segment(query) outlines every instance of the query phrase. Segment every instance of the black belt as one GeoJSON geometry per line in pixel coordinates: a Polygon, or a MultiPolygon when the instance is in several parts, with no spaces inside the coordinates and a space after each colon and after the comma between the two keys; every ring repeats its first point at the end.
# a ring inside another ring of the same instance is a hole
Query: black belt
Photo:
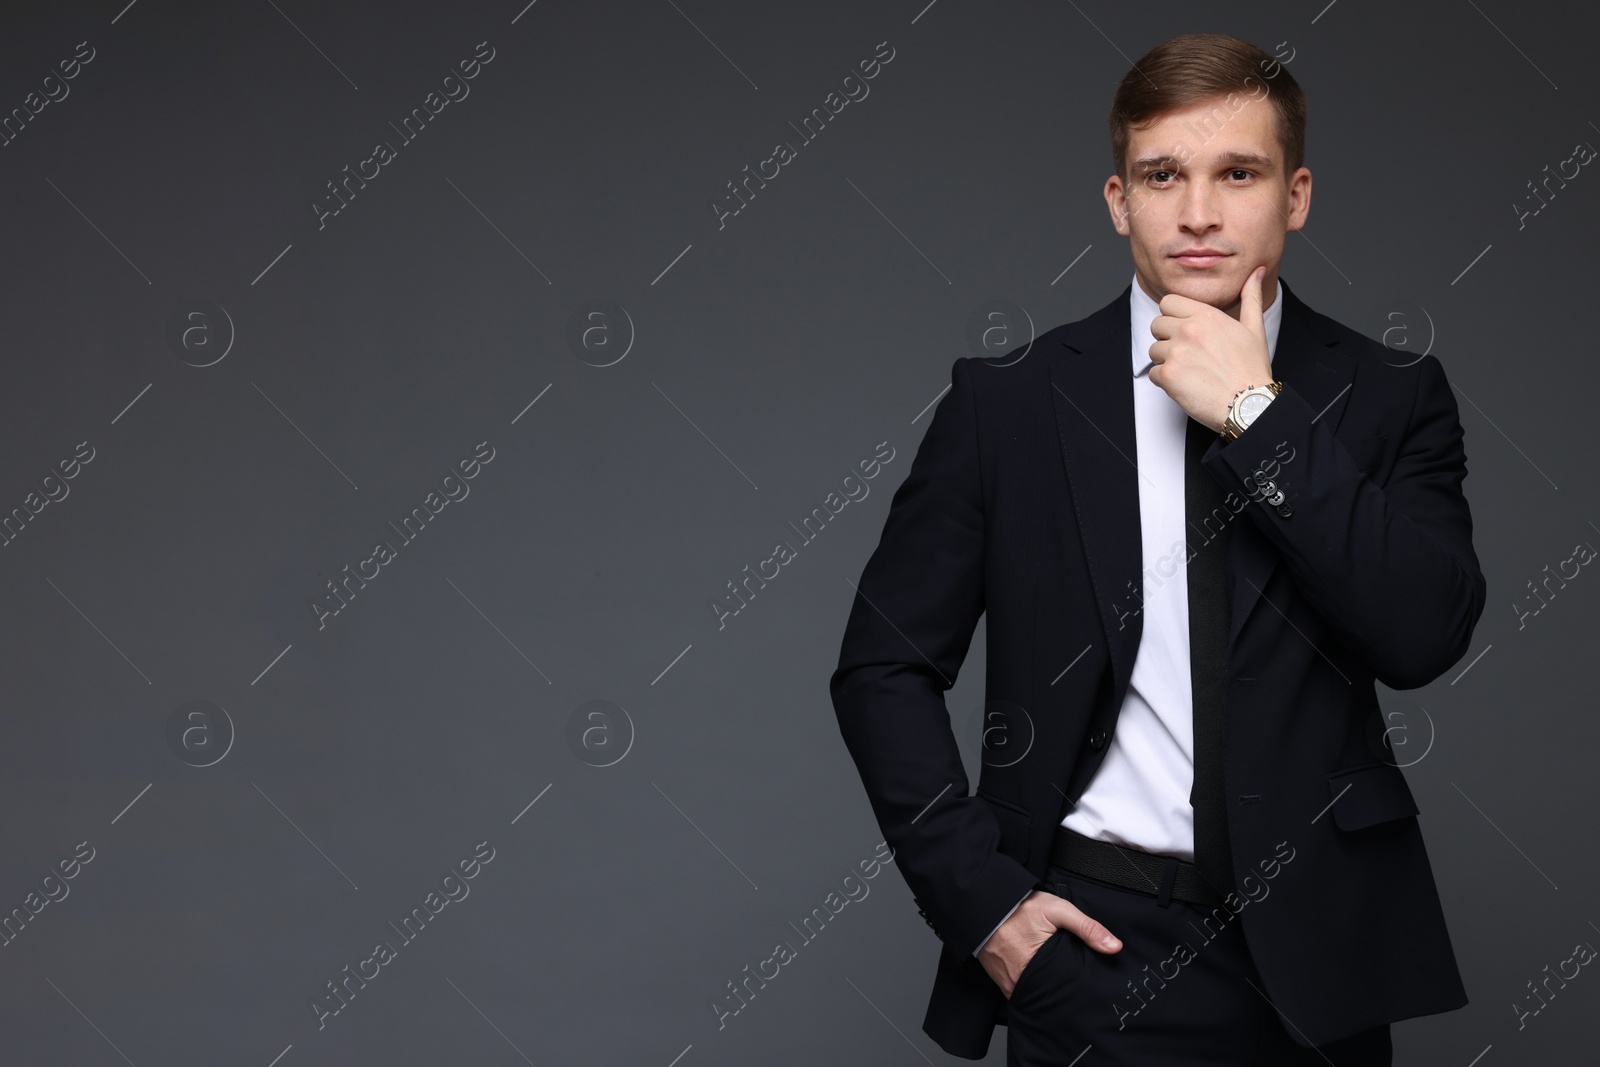
{"type": "Polygon", "coordinates": [[[1054,866],[1123,888],[1153,895],[1164,908],[1171,899],[1206,907],[1225,905],[1225,898],[1208,883],[1194,864],[1171,856],[1155,854],[1087,837],[1061,825],[1057,830],[1050,860],[1054,866]]]}

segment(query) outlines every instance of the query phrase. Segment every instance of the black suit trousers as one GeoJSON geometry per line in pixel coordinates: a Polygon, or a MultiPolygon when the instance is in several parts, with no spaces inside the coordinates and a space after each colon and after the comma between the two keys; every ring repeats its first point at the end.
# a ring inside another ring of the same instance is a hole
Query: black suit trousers
{"type": "MultiPolygon", "coordinates": [[[[1107,955],[1092,950],[1072,932],[1061,928],[1040,947],[1024,969],[1006,1006],[1007,1067],[1190,1067],[1388,1067],[1392,1062],[1390,1027],[1388,1023],[1313,1049],[1296,1043],[1289,1032],[1295,1026],[1268,1002],[1264,983],[1251,960],[1238,915],[1225,908],[1209,909],[1173,899],[1163,908],[1155,896],[1115,886],[1051,866],[1047,888],[1103,924],[1124,943],[1119,952],[1107,955]]],[[[1252,906],[1271,907],[1271,899],[1252,906]]]]}

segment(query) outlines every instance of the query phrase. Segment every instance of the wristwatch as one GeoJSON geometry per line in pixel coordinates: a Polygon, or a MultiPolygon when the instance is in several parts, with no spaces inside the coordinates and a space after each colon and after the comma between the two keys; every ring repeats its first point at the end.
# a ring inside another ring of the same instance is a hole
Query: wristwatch
{"type": "Polygon", "coordinates": [[[1265,385],[1249,385],[1234,395],[1221,430],[1221,435],[1225,441],[1231,442],[1240,436],[1278,394],[1283,386],[1283,382],[1273,381],[1265,385]]]}

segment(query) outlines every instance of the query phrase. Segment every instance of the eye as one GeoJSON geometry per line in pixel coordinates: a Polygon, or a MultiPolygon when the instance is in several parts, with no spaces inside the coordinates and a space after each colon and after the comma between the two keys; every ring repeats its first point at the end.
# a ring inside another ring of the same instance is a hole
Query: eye
{"type": "Polygon", "coordinates": [[[1254,175],[1251,171],[1241,168],[1236,168],[1230,172],[1230,175],[1243,175],[1245,180],[1254,175]]]}
{"type": "Polygon", "coordinates": [[[1163,169],[1150,172],[1147,179],[1160,183],[1164,183],[1165,179],[1159,176],[1175,176],[1173,171],[1163,169]]]}

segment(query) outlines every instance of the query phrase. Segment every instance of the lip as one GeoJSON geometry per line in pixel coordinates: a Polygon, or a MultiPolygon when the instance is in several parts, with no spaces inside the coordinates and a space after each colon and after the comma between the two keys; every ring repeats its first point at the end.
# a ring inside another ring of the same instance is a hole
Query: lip
{"type": "Polygon", "coordinates": [[[1232,255],[1207,248],[1200,248],[1176,254],[1172,257],[1184,266],[1198,268],[1212,267],[1232,255]]]}

